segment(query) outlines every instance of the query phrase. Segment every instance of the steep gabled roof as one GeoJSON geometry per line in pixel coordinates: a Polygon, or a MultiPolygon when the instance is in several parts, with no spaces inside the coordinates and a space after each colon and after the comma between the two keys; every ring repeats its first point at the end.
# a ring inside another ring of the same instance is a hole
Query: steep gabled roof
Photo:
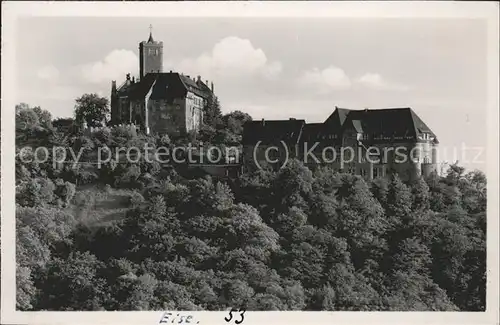
{"type": "Polygon", "coordinates": [[[186,96],[187,92],[190,91],[201,97],[206,98],[211,94],[199,86],[198,86],[195,81],[186,76],[184,76],[178,73],[173,72],[171,73],[148,73],[143,79],[124,90],[127,92],[131,99],[143,99],[153,86],[153,90],[151,95],[151,99],[162,99],[171,100],[174,98],[182,97],[186,96]]]}
{"type": "Polygon", "coordinates": [[[196,83],[201,90],[205,92],[210,93],[212,92],[209,86],[205,83],[200,80],[197,80],[196,83]]]}
{"type": "Polygon", "coordinates": [[[438,142],[437,137],[434,133],[413,110],[413,109],[410,108],[410,110],[412,117],[415,129],[417,136],[423,133],[430,133],[434,138],[436,143],[440,143],[438,142]]]}
{"type": "Polygon", "coordinates": [[[132,99],[140,99],[144,98],[149,91],[151,87],[154,83],[156,79],[154,74],[150,73],[143,77],[143,79],[138,82],[136,82],[133,86],[128,89],[127,88],[129,98],[132,99]]]}
{"type": "Polygon", "coordinates": [[[352,124],[357,133],[363,133],[363,129],[362,124],[360,120],[352,120],[352,124]]]}
{"type": "Polygon", "coordinates": [[[188,76],[183,75],[179,75],[180,79],[183,83],[186,89],[201,97],[206,98],[210,94],[205,91],[204,91],[202,87],[199,86],[196,81],[192,79],[188,76]]]}
{"type": "Polygon", "coordinates": [[[325,124],[326,124],[332,127],[341,127],[344,123],[348,115],[351,110],[343,108],[335,107],[335,109],[333,113],[326,119],[325,124]]]}
{"type": "Polygon", "coordinates": [[[301,133],[306,121],[302,120],[291,119],[289,120],[272,120],[250,121],[245,123],[242,141],[244,145],[252,145],[257,143],[258,141],[262,141],[262,144],[267,144],[276,143],[280,141],[284,141],[287,143],[297,143],[301,137],[301,133]]]}
{"type": "Polygon", "coordinates": [[[363,130],[359,131],[371,135],[392,138],[393,136],[400,137],[415,137],[415,134],[411,114],[409,108],[393,108],[389,109],[376,109],[354,110],[350,111],[342,129],[352,126],[355,127],[353,122],[358,120],[359,127],[363,130]]]}
{"type": "Polygon", "coordinates": [[[347,116],[342,128],[343,130],[347,127],[353,127],[359,132],[365,133],[377,137],[391,138],[396,137],[412,138],[416,140],[418,136],[424,133],[428,133],[435,137],[434,133],[430,129],[413,111],[411,108],[388,108],[386,109],[377,109],[351,110],[347,116]]]}
{"type": "Polygon", "coordinates": [[[390,139],[395,140],[409,140],[416,141],[423,133],[427,133],[434,137],[434,142],[438,143],[436,136],[411,108],[399,108],[352,110],[337,108],[324,123],[316,123],[306,124],[304,120],[298,120],[292,119],[288,120],[258,121],[247,122],[244,127],[243,138],[243,144],[255,144],[259,141],[265,143],[275,143],[283,140],[290,143],[325,140],[336,142],[341,140],[340,135],[348,128],[352,128],[357,132],[367,134],[374,141],[385,142],[390,139]]]}

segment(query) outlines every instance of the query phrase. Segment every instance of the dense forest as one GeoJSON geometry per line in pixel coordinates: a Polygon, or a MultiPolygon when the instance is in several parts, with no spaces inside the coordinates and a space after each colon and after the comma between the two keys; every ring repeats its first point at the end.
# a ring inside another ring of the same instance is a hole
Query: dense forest
{"type": "Polygon", "coordinates": [[[103,129],[90,135],[83,134],[77,125],[83,119],[96,127],[103,116],[87,113],[84,103],[99,99],[95,95],[84,95],[86,99],[76,103],[75,120],[54,120],[46,110],[24,104],[16,106],[16,142],[17,308],[21,310],[222,310],[233,307],[251,310],[316,310],[343,311],[386,310],[451,311],[456,310],[485,311],[486,271],[486,176],[480,171],[467,172],[457,165],[451,165],[446,175],[429,177],[406,185],[396,176],[367,182],[358,176],[334,172],[326,166],[312,171],[295,160],[279,171],[261,170],[244,174],[237,179],[223,180],[202,175],[189,177],[173,167],[143,161],[127,164],[111,160],[99,169],[93,164],[59,164],[26,162],[33,153],[20,148],[27,146],[85,148],[84,155],[91,155],[101,146],[115,147],[176,145],[190,141],[203,141],[221,146],[237,144],[241,140],[242,124],[251,117],[239,111],[222,115],[217,101],[208,104],[205,115],[205,125],[198,137],[171,139],[167,136],[136,135],[125,128],[103,129]]]}

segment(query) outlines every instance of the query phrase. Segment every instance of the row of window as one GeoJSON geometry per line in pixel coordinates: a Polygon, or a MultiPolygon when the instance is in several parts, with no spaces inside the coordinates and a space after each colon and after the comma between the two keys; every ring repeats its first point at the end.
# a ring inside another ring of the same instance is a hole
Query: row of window
{"type": "Polygon", "coordinates": [[[151,55],[159,55],[160,53],[159,49],[155,49],[152,48],[148,49],[148,54],[151,55]]]}
{"type": "Polygon", "coordinates": [[[328,139],[333,140],[331,139],[336,139],[338,138],[336,134],[331,134],[327,135],[323,135],[319,137],[322,139],[328,139]]]}
{"type": "Polygon", "coordinates": [[[203,106],[204,104],[204,100],[202,98],[195,96],[191,95],[187,95],[187,98],[193,101],[195,105],[199,106],[203,106]]]}
{"type": "MultiPolygon", "coordinates": [[[[409,140],[414,139],[411,137],[407,137],[409,136],[403,137],[389,137],[381,135],[378,135],[371,137],[375,140],[409,140]]],[[[355,135],[355,136],[357,140],[365,140],[365,141],[370,139],[370,135],[365,133],[359,133],[355,135]]],[[[328,135],[320,135],[319,134],[318,139],[336,139],[339,137],[335,134],[330,134],[328,135]]],[[[422,140],[432,140],[433,138],[428,134],[424,134],[424,136],[422,136],[418,137],[422,140]]],[[[353,135],[346,135],[347,138],[353,138],[353,135]]]]}
{"type": "MultiPolygon", "coordinates": [[[[373,178],[382,177],[387,176],[383,167],[374,167],[373,170],[373,178]]],[[[357,174],[356,168],[354,167],[344,168],[344,172],[347,173],[355,175],[357,174]]],[[[368,177],[369,175],[369,170],[367,169],[360,169],[359,171],[359,175],[363,177],[368,177]]],[[[334,167],[334,172],[341,172],[341,169],[335,168],[334,167]]]]}
{"type": "MultiPolygon", "coordinates": [[[[374,167],[373,170],[373,178],[382,177],[386,176],[385,175],[385,172],[383,168],[379,167],[374,167]]],[[[364,177],[368,177],[369,175],[369,170],[367,169],[360,169],[360,176],[364,177]]],[[[354,174],[356,174],[356,172],[355,168],[350,168],[349,171],[349,173],[354,174]]]]}
{"type": "Polygon", "coordinates": [[[424,133],[420,135],[419,138],[419,139],[424,140],[432,140],[435,138],[431,136],[432,135],[428,133],[424,133]]]}
{"type": "Polygon", "coordinates": [[[194,100],[194,104],[199,106],[203,106],[203,99],[202,99],[198,97],[194,97],[193,102],[194,100]]]}

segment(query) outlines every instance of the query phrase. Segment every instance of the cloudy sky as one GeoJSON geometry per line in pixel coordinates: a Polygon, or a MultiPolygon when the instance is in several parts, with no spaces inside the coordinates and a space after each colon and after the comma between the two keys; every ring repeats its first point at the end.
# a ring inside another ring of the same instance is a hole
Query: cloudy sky
{"type": "MultiPolygon", "coordinates": [[[[451,152],[455,146],[486,146],[487,72],[487,26],[483,21],[470,19],[422,19],[312,18],[126,18],[72,18],[24,18],[18,20],[17,65],[18,101],[41,106],[56,116],[71,116],[75,98],[91,91],[109,97],[112,80],[123,81],[127,72],[138,75],[138,42],[148,39],[149,25],[153,25],[153,37],[164,42],[164,71],[172,70],[214,82],[215,92],[219,96],[224,112],[239,110],[247,112],[255,119],[303,118],[310,122],[324,121],[336,106],[355,109],[393,107],[411,107],[437,134],[442,146],[451,152]]],[[[475,154],[471,152],[466,155],[470,161],[475,154]]]]}

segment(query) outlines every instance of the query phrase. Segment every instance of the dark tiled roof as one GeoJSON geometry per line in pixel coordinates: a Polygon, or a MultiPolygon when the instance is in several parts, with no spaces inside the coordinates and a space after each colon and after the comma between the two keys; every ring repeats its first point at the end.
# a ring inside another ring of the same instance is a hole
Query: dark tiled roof
{"type": "Polygon", "coordinates": [[[304,125],[302,131],[302,135],[300,141],[304,142],[305,141],[318,140],[325,132],[325,125],[322,123],[309,123],[304,125]]]}
{"type": "Polygon", "coordinates": [[[390,140],[417,140],[420,135],[427,133],[434,137],[434,142],[438,143],[437,137],[430,129],[417,115],[411,108],[366,109],[362,110],[350,110],[337,107],[324,123],[305,124],[305,120],[291,120],[265,121],[264,125],[261,121],[253,121],[244,125],[243,144],[256,144],[259,140],[265,143],[272,143],[282,140],[294,142],[298,141],[302,142],[329,139],[336,143],[341,140],[340,135],[348,128],[353,128],[358,132],[367,134],[375,142],[386,142],[390,140]],[[296,138],[299,134],[301,138],[296,138]],[[335,135],[332,139],[331,135],[335,135]]]}
{"type": "Polygon", "coordinates": [[[335,107],[335,109],[333,113],[329,116],[325,122],[325,124],[327,124],[334,127],[341,127],[344,123],[348,115],[351,110],[343,108],[335,107]]]}
{"type": "Polygon", "coordinates": [[[183,83],[185,85],[186,89],[201,97],[205,98],[209,97],[207,96],[210,94],[203,90],[203,88],[198,85],[196,81],[187,76],[183,75],[179,75],[180,79],[183,83]]]}
{"type": "Polygon", "coordinates": [[[284,141],[287,143],[297,143],[301,136],[302,129],[305,124],[304,120],[289,119],[291,120],[273,120],[251,121],[245,123],[243,135],[243,145],[254,144],[261,140],[263,144],[267,144],[276,143],[280,141],[284,141]]]}
{"type": "Polygon", "coordinates": [[[209,88],[207,84],[206,84],[200,80],[196,80],[198,81],[196,83],[201,90],[207,92],[207,93],[211,93],[211,89],[209,88]]]}
{"type": "Polygon", "coordinates": [[[371,136],[389,138],[398,137],[411,138],[415,139],[424,132],[429,133],[435,137],[434,133],[422,121],[410,108],[390,108],[388,109],[376,109],[354,110],[349,111],[347,118],[342,127],[342,129],[353,126],[359,132],[365,133],[371,136]]]}
{"type": "Polygon", "coordinates": [[[339,117],[340,123],[342,126],[351,110],[343,108],[337,108],[337,110],[339,117]]]}
{"type": "Polygon", "coordinates": [[[186,76],[184,76],[178,73],[173,72],[171,73],[149,73],[140,81],[130,86],[124,90],[129,95],[131,99],[143,99],[153,86],[153,90],[151,95],[151,99],[164,99],[171,100],[175,98],[186,96],[188,90],[201,97],[206,98],[211,95],[209,92],[197,85],[195,81],[186,76]]]}
{"type": "Polygon", "coordinates": [[[411,112],[414,125],[417,136],[418,135],[424,132],[426,133],[430,133],[431,135],[435,137],[437,144],[438,142],[436,135],[432,132],[432,131],[420,118],[411,108],[410,111],[411,112]]]}
{"type": "Polygon", "coordinates": [[[363,128],[360,120],[352,120],[352,124],[357,133],[363,133],[363,128]]]}

